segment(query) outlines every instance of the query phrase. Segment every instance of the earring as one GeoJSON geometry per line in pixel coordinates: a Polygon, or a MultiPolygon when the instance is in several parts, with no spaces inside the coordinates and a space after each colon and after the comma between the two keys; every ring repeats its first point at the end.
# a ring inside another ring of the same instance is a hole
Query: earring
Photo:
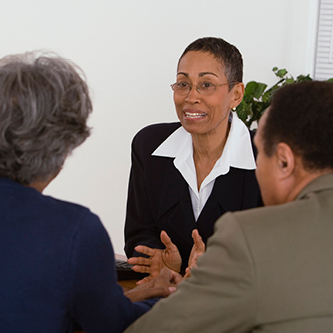
{"type": "Polygon", "coordinates": [[[236,107],[234,107],[233,106],[232,111],[236,111],[236,107]]]}

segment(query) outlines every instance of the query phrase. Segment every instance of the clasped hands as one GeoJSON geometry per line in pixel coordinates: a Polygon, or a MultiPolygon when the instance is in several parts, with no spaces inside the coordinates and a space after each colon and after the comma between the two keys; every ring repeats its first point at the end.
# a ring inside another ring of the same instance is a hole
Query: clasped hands
{"type": "MultiPolygon", "coordinates": [[[[165,249],[156,249],[141,245],[136,246],[135,249],[137,252],[145,254],[149,256],[149,258],[141,257],[132,257],[127,260],[129,264],[135,265],[131,268],[136,272],[147,273],[150,275],[137,282],[137,285],[141,285],[150,281],[158,277],[162,269],[166,267],[175,272],[180,273],[182,261],[177,245],[173,244],[170,238],[165,231],[162,231],[160,235],[161,242],[165,245],[165,249]]],[[[184,278],[191,276],[191,269],[197,266],[197,260],[205,251],[205,245],[196,228],[192,232],[192,236],[194,243],[190,255],[184,278]]]]}

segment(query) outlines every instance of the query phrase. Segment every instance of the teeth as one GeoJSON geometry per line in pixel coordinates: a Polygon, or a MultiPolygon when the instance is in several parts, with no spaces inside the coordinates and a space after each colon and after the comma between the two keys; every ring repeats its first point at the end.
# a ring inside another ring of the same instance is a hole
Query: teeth
{"type": "Polygon", "coordinates": [[[203,117],[207,114],[205,113],[189,113],[185,112],[185,116],[187,117],[194,118],[203,117]]]}

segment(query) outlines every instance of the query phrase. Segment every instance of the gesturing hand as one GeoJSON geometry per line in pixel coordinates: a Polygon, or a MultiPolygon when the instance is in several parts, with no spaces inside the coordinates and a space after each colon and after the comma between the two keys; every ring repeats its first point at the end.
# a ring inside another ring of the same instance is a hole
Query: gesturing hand
{"type": "Polygon", "coordinates": [[[163,268],[160,275],[157,278],[153,279],[147,283],[141,285],[125,293],[126,296],[132,300],[132,302],[142,301],[143,300],[156,297],[165,297],[174,292],[177,288],[178,283],[181,282],[182,278],[179,274],[167,268],[163,268]]]}
{"type": "Polygon", "coordinates": [[[135,266],[131,267],[134,271],[144,273],[149,273],[149,275],[143,279],[137,282],[138,285],[145,283],[157,277],[160,273],[163,267],[167,267],[172,270],[176,272],[180,272],[182,260],[180,254],[176,245],[172,243],[170,238],[165,231],[162,231],[160,235],[161,241],[164,244],[166,248],[162,250],[150,248],[146,246],[140,245],[136,246],[135,249],[138,252],[145,254],[149,256],[149,258],[139,257],[133,257],[128,259],[127,262],[135,266]]]}
{"type": "Polygon", "coordinates": [[[184,278],[191,276],[191,269],[197,267],[197,260],[205,251],[205,245],[197,229],[192,230],[192,236],[194,243],[194,244],[191,251],[188,263],[188,267],[186,268],[184,278]]]}

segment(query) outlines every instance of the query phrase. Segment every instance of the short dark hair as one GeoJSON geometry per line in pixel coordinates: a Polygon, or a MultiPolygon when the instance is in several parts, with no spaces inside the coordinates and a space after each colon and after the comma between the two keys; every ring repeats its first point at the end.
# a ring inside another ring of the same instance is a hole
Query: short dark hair
{"type": "MultiPolygon", "coordinates": [[[[187,46],[180,58],[178,64],[185,54],[191,51],[195,51],[208,52],[215,56],[225,67],[225,74],[227,78],[228,82],[243,82],[243,60],[241,54],[237,48],[221,38],[211,37],[204,37],[196,40],[187,46]]],[[[230,89],[234,86],[231,84],[230,89]]]]}
{"type": "Polygon", "coordinates": [[[28,52],[20,55],[13,55],[0,59],[0,176],[10,178],[24,185],[28,185],[35,181],[42,181],[55,174],[60,170],[68,154],[89,136],[90,130],[86,123],[88,117],[93,108],[82,70],[70,61],[62,58],[52,53],[28,52]]]}
{"type": "Polygon", "coordinates": [[[263,136],[264,150],[266,154],[271,157],[274,153],[279,142],[286,142],[296,154],[301,157],[305,168],[311,170],[333,169],[333,82],[327,82],[313,81],[290,84],[285,86],[276,91],[273,95],[263,130],[263,136]]]}

